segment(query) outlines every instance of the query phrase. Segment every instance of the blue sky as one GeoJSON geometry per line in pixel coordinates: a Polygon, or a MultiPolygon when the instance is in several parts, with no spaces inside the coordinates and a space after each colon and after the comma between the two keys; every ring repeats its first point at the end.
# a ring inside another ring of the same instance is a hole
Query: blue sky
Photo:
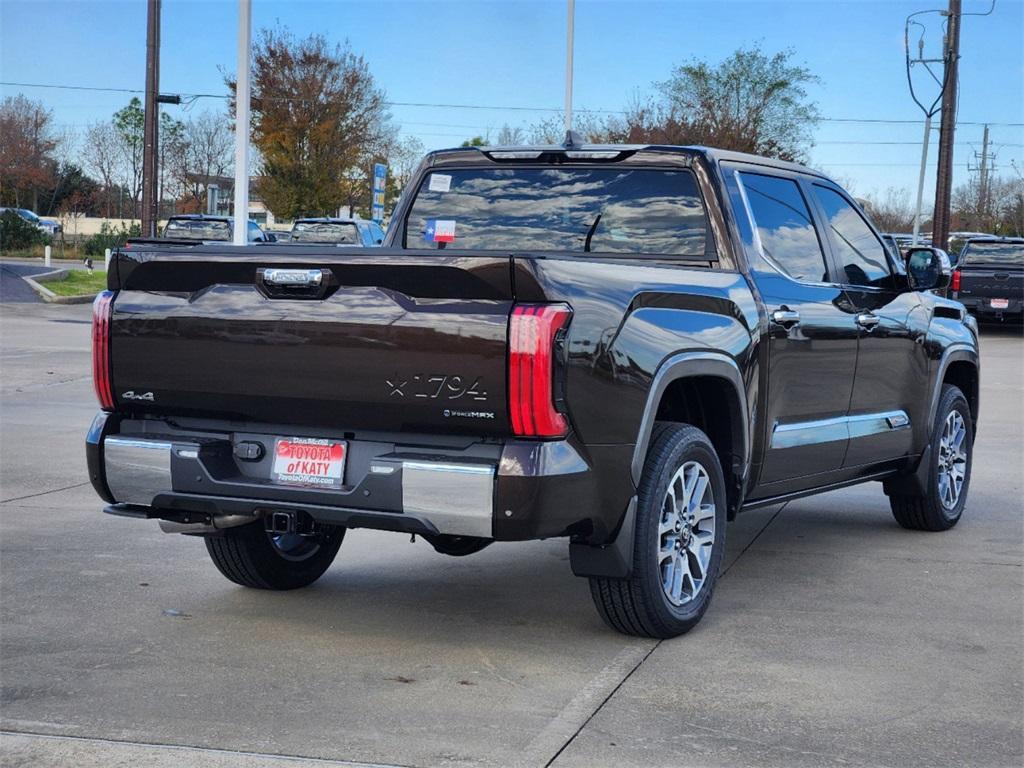
{"type": "MultiPolygon", "coordinates": [[[[945,6],[945,0],[906,2],[624,2],[576,0],[575,109],[620,109],[635,92],[648,93],[652,82],[665,79],[674,65],[693,57],[717,62],[739,47],[759,42],[767,52],[788,48],[823,81],[810,92],[826,118],[920,120],[921,114],[908,95],[903,58],[903,21],[910,12],[945,6]]],[[[319,31],[334,40],[348,39],[393,101],[559,108],[563,101],[565,0],[501,2],[355,2],[290,2],[254,0],[253,31],[282,22],[300,35],[319,31]]],[[[131,88],[144,87],[145,2],[73,2],[0,0],[0,81],[131,88]]],[[[1024,0],[997,0],[991,16],[965,16],[962,30],[961,93],[955,181],[965,181],[974,149],[980,150],[982,126],[965,124],[991,122],[999,172],[1012,174],[1011,159],[1024,171],[1024,128],[1004,124],[1024,122],[1024,0]]],[[[235,70],[237,4],[231,0],[163,0],[161,91],[166,92],[223,93],[222,70],[235,70]]],[[[825,122],[818,128],[811,162],[850,183],[857,194],[916,185],[922,127],[915,125],[825,122]]],[[[405,133],[419,136],[428,149],[459,143],[465,137],[499,130],[502,124],[527,125],[553,113],[504,109],[464,109],[394,106],[393,113],[405,133]]],[[[61,91],[0,86],[0,96],[22,92],[51,106],[58,124],[74,132],[122,107],[131,94],[61,91]]],[[[937,53],[940,17],[926,16],[931,53],[937,53]]],[[[964,0],[964,12],[987,12],[990,0],[964,0]]],[[[204,98],[194,109],[220,108],[220,102],[204,98]]],[[[925,198],[933,194],[934,178],[929,173],[925,198]]]]}

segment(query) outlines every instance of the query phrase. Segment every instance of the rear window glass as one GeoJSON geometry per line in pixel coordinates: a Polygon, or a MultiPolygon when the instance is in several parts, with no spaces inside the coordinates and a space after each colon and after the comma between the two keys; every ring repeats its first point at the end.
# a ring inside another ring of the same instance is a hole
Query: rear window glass
{"type": "Polygon", "coordinates": [[[984,243],[974,242],[968,244],[963,251],[962,258],[965,263],[984,263],[1001,264],[1017,266],[1024,266],[1024,243],[984,243]]]}
{"type": "Polygon", "coordinates": [[[291,240],[297,242],[307,242],[353,244],[359,244],[360,240],[355,224],[331,222],[297,222],[294,226],[291,233],[291,240]]]}
{"type": "Polygon", "coordinates": [[[227,221],[219,220],[204,220],[170,219],[164,230],[164,237],[181,239],[210,240],[219,241],[232,239],[231,227],[227,221]]]}
{"type": "Polygon", "coordinates": [[[423,180],[407,220],[406,247],[519,251],[610,252],[704,257],[707,225],[704,208],[693,174],[688,171],[620,168],[495,168],[434,171],[423,180]]]}

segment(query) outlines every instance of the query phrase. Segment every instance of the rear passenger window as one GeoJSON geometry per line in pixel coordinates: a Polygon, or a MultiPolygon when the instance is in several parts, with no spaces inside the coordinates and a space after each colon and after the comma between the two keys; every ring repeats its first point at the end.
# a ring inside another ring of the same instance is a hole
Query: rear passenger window
{"type": "Polygon", "coordinates": [[[845,283],[860,286],[881,286],[891,276],[885,248],[858,212],[842,195],[831,189],[815,184],[813,189],[829,223],[830,237],[845,283]]]}
{"type": "Polygon", "coordinates": [[[796,182],[789,179],[744,172],[740,174],[764,253],[780,269],[794,279],[816,282],[828,282],[829,278],[824,255],[807,205],[796,182]]]}

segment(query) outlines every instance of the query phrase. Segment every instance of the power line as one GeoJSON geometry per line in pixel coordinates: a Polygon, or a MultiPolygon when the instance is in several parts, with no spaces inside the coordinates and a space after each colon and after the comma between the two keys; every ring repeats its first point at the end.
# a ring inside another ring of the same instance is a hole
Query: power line
{"type": "MultiPolygon", "coordinates": [[[[385,105],[396,107],[511,111],[562,113],[562,108],[515,105],[490,105],[420,102],[385,101],[385,105]]],[[[15,82],[0,81],[0,86],[65,90],[141,94],[145,92],[141,89],[15,82]]],[[[822,117],[817,121],[827,123],[884,124],[891,125],[921,125],[924,120],[905,120],[874,118],[822,117]]],[[[1024,127],[1024,122],[994,122],[958,121],[959,125],[972,126],[1024,127]]],[[[184,99],[212,98],[221,99],[231,99],[230,94],[205,93],[182,93],[178,94],[184,99]]],[[[595,109],[580,110],[597,114],[627,114],[625,110],[595,109]]],[[[283,96],[285,97],[261,97],[265,100],[292,101],[301,101],[301,98],[283,96]]]]}

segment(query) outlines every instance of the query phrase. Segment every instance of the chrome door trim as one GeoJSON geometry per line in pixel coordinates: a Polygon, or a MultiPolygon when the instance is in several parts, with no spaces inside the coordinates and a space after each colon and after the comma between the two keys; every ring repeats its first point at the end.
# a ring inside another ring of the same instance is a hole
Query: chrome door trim
{"type": "Polygon", "coordinates": [[[776,424],[773,429],[771,441],[771,449],[790,448],[864,437],[910,428],[910,418],[904,410],[868,414],[863,414],[787,424],[776,424]]]}

